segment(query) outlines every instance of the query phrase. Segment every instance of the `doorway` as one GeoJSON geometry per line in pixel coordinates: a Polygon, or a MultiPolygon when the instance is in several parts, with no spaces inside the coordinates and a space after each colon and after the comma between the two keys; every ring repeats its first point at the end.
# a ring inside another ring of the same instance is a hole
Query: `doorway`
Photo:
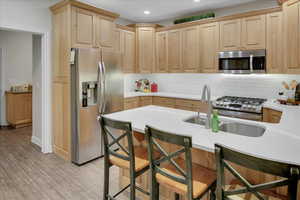
{"type": "Polygon", "coordinates": [[[26,126],[26,130],[31,129],[31,142],[39,146],[43,152],[43,95],[42,89],[43,85],[43,53],[42,49],[43,43],[43,35],[29,32],[10,30],[0,30],[0,50],[1,48],[0,57],[0,70],[1,80],[0,84],[1,98],[0,105],[1,117],[0,126],[12,126],[16,128],[26,126]]]}

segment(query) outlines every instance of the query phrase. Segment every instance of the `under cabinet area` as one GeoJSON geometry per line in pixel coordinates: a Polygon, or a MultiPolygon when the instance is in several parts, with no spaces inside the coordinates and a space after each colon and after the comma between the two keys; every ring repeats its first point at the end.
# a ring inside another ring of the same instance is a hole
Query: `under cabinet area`
{"type": "Polygon", "coordinates": [[[267,108],[263,108],[263,120],[264,122],[273,123],[279,123],[281,119],[282,113],[283,112],[267,108]]]}

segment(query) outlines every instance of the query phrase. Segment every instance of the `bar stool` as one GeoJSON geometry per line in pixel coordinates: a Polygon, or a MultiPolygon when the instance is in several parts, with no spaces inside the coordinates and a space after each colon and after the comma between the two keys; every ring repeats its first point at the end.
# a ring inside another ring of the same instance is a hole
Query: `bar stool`
{"type": "Polygon", "coordinates": [[[106,200],[114,199],[128,188],[130,188],[130,200],[135,200],[135,193],[136,189],[140,191],[145,194],[149,195],[149,192],[145,191],[141,187],[136,186],[135,179],[144,173],[149,169],[149,162],[147,158],[147,148],[139,147],[134,147],[133,140],[132,131],[132,127],[130,122],[124,122],[112,120],[106,118],[102,116],[99,119],[102,131],[102,135],[104,147],[104,182],[103,199],[106,200]],[[129,169],[130,175],[130,184],[125,187],[121,190],[112,196],[109,193],[109,169],[114,165],[124,169],[129,169]],[[127,146],[121,144],[122,138],[128,143],[127,146]],[[122,133],[118,137],[114,136],[114,132],[118,132],[117,131],[122,133]],[[115,144],[120,150],[114,150],[113,147],[115,144]],[[108,139],[111,138],[111,140],[108,139]]]}
{"type": "Polygon", "coordinates": [[[192,156],[191,152],[192,144],[192,138],[188,136],[183,136],[165,132],[146,126],[145,132],[148,144],[148,150],[151,173],[151,200],[159,200],[159,185],[163,185],[175,193],[175,199],[179,199],[179,195],[184,195],[189,200],[199,199],[205,195],[209,191],[211,191],[210,199],[215,199],[216,175],[214,171],[210,170],[192,162],[192,156]],[[159,143],[160,140],[168,144],[180,147],[180,149],[174,152],[168,153],[159,143]],[[153,155],[155,147],[163,156],[156,160],[153,155]],[[181,158],[181,155],[184,155],[185,159],[181,158]]]}
{"type": "Polygon", "coordinates": [[[297,188],[298,184],[300,167],[298,166],[272,161],[254,157],[249,155],[240,153],[231,149],[225,147],[221,145],[215,144],[215,150],[217,169],[217,200],[277,200],[281,199],[290,200],[297,200],[297,188]],[[284,179],[265,183],[256,185],[253,185],[245,178],[235,169],[228,162],[234,163],[247,168],[259,171],[284,178],[284,179]],[[224,176],[225,168],[233,175],[237,178],[239,182],[245,186],[239,184],[229,185],[225,185],[225,174],[224,176]],[[272,194],[269,189],[272,189],[284,186],[288,186],[288,196],[278,195],[272,194]]]}

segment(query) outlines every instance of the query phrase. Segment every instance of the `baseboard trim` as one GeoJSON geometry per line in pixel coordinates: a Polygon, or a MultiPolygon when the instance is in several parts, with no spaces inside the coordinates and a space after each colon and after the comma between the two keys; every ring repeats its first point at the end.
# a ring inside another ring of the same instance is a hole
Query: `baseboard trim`
{"type": "Polygon", "coordinates": [[[34,136],[32,136],[31,141],[32,143],[37,145],[37,146],[41,147],[41,141],[38,137],[34,136]]]}

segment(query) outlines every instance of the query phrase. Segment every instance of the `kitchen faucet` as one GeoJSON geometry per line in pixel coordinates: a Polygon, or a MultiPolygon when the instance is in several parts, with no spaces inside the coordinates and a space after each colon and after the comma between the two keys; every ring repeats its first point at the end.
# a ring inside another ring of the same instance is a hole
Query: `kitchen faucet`
{"type": "MultiPolygon", "coordinates": [[[[210,129],[211,127],[211,116],[212,110],[211,95],[211,91],[209,86],[208,85],[204,85],[202,92],[202,96],[201,100],[202,102],[206,102],[208,105],[207,115],[206,118],[205,123],[205,127],[206,129],[210,129]]],[[[199,113],[198,111],[198,115],[199,117],[199,113]]]]}

